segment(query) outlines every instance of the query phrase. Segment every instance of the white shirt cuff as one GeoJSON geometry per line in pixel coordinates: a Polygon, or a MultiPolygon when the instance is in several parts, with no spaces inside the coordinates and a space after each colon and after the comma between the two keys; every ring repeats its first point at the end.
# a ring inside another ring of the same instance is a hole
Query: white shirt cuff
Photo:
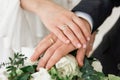
{"type": "Polygon", "coordinates": [[[84,12],[78,11],[76,11],[75,14],[80,17],[85,18],[83,19],[87,20],[91,27],[91,31],[93,28],[93,22],[92,17],[88,14],[84,12]]]}

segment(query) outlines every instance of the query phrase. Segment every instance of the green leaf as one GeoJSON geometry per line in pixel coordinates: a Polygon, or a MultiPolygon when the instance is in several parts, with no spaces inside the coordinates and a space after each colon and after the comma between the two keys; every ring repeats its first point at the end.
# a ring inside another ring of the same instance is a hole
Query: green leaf
{"type": "Polygon", "coordinates": [[[15,78],[14,80],[29,80],[30,76],[30,74],[28,73],[26,74],[22,74],[22,75],[15,78]]]}
{"type": "Polygon", "coordinates": [[[35,66],[27,66],[20,69],[25,73],[35,73],[36,69],[35,66]]]}
{"type": "MultiPolygon", "coordinates": [[[[80,67],[80,72],[82,72],[82,76],[79,76],[79,79],[78,78],[78,76],[74,76],[73,79],[70,78],[70,76],[64,76],[64,77],[60,75],[58,71],[55,66],[53,67],[49,70],[49,74],[51,75],[52,79],[53,80],[116,80],[120,80],[120,77],[114,75],[110,75],[107,77],[101,72],[99,72],[95,71],[91,65],[92,62],[95,61],[94,58],[89,58],[85,57],[84,61],[84,65],[81,69],[80,67]]],[[[10,62],[10,65],[7,67],[6,68],[9,73],[9,80],[30,80],[31,74],[36,72],[36,69],[37,65],[25,66],[24,66],[24,60],[26,60],[27,56],[26,58],[23,54],[17,53],[15,53],[14,56],[14,58],[9,58],[10,62]],[[24,67],[21,68],[21,65],[23,65],[24,67]]],[[[76,51],[73,51],[72,54],[76,55],[76,51]]],[[[6,63],[3,63],[4,66],[6,63]]]]}
{"type": "Polygon", "coordinates": [[[48,71],[51,76],[52,79],[56,79],[58,76],[57,77],[58,73],[55,67],[55,66],[53,67],[48,71]]]}
{"type": "Polygon", "coordinates": [[[92,61],[95,61],[90,59],[89,61],[89,58],[85,58],[84,62],[84,66],[79,70],[84,74],[82,74],[82,78],[85,80],[102,80],[103,78],[104,77],[106,76],[102,73],[95,71],[91,65],[92,61]]]}
{"type": "Polygon", "coordinates": [[[120,80],[120,77],[118,76],[114,76],[116,75],[109,74],[108,76],[109,80],[120,80]]]}

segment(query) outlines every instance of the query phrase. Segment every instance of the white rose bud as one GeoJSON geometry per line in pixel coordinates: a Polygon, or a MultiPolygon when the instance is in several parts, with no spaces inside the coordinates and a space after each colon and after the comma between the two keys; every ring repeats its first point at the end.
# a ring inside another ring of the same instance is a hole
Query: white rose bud
{"type": "Polygon", "coordinates": [[[38,70],[40,71],[32,74],[32,78],[29,80],[51,80],[51,76],[49,74],[46,69],[42,68],[41,68],[38,70]]]}
{"type": "Polygon", "coordinates": [[[73,56],[69,54],[59,60],[56,64],[57,65],[55,65],[59,73],[62,77],[68,76],[72,78],[73,76],[78,75],[79,75],[80,72],[79,71],[78,64],[74,56],[73,56]]]}
{"type": "Polygon", "coordinates": [[[96,60],[98,61],[93,61],[92,65],[94,69],[95,70],[99,72],[102,72],[102,66],[100,62],[101,61],[96,60]]]}

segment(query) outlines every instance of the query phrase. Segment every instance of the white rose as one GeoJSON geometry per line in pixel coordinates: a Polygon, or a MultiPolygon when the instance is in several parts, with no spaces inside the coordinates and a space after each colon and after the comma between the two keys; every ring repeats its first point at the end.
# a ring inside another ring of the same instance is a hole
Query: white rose
{"type": "Polygon", "coordinates": [[[33,77],[29,80],[51,80],[51,77],[46,69],[42,68],[41,69],[40,67],[39,72],[33,73],[31,76],[33,77]]]}
{"type": "Polygon", "coordinates": [[[62,77],[68,76],[72,78],[72,77],[76,75],[80,75],[79,72],[80,74],[78,64],[74,56],[73,56],[69,54],[59,60],[56,64],[57,65],[55,65],[59,73],[62,77]]]}
{"type": "Polygon", "coordinates": [[[95,70],[99,72],[102,72],[102,66],[100,62],[101,61],[95,60],[97,61],[93,61],[92,65],[94,69],[95,70]]]}

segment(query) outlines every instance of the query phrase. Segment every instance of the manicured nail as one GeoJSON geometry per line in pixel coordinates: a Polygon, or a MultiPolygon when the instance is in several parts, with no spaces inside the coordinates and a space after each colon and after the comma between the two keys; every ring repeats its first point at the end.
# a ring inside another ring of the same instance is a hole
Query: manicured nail
{"type": "Polygon", "coordinates": [[[86,48],[87,47],[86,44],[83,44],[83,48],[86,48]]]}
{"type": "Polygon", "coordinates": [[[34,62],[34,59],[32,58],[29,59],[31,60],[29,61],[34,62]]]}
{"type": "Polygon", "coordinates": [[[77,47],[80,48],[81,46],[80,42],[79,44],[78,42],[77,47]]]}
{"type": "Polygon", "coordinates": [[[44,67],[47,69],[45,70],[49,70],[49,67],[48,66],[44,67]]]}
{"type": "Polygon", "coordinates": [[[47,64],[45,68],[48,70],[52,67],[51,64],[47,64]]]}
{"type": "Polygon", "coordinates": [[[70,41],[68,40],[66,40],[66,43],[70,43],[70,41]]]}
{"type": "Polygon", "coordinates": [[[47,67],[44,68],[48,71],[50,69],[47,67]]]}
{"type": "Polygon", "coordinates": [[[36,70],[39,71],[39,67],[37,67],[36,70]]]}
{"type": "Polygon", "coordinates": [[[90,37],[87,37],[87,40],[90,41],[90,37]]]}

